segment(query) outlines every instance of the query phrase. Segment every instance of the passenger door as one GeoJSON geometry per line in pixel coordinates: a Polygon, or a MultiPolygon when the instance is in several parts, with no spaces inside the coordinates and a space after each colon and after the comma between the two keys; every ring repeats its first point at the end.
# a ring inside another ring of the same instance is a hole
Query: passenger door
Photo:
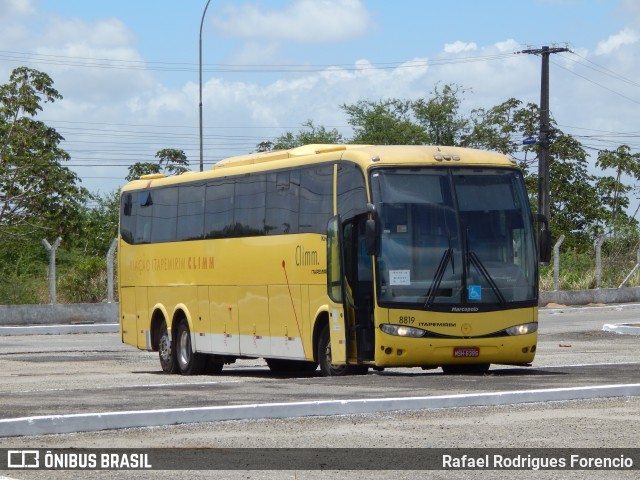
{"type": "Polygon", "coordinates": [[[328,223],[327,236],[327,280],[328,294],[330,298],[330,311],[329,330],[331,346],[331,363],[334,365],[345,365],[347,360],[347,342],[344,299],[345,297],[344,286],[341,221],[339,216],[332,217],[328,223]]]}

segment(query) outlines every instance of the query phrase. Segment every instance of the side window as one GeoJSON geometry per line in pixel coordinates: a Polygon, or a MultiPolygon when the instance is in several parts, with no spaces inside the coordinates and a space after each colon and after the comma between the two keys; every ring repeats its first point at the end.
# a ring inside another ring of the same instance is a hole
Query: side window
{"type": "Polygon", "coordinates": [[[223,179],[223,180],[208,184],[206,187],[205,208],[205,226],[204,233],[206,238],[223,238],[231,236],[231,232],[233,223],[234,207],[234,184],[233,179],[223,179]]]}
{"type": "Polygon", "coordinates": [[[151,230],[153,214],[153,197],[152,192],[148,190],[136,192],[137,202],[137,207],[138,213],[136,217],[136,224],[134,242],[136,244],[151,242],[151,230]]]}
{"type": "Polygon", "coordinates": [[[177,225],[177,241],[202,239],[204,226],[204,211],[205,189],[204,185],[179,186],[178,222],[177,225]]]}
{"type": "Polygon", "coordinates": [[[300,171],[295,170],[288,170],[284,171],[267,174],[266,206],[266,222],[265,229],[267,235],[288,234],[298,233],[299,209],[300,171]]]}
{"type": "Polygon", "coordinates": [[[357,165],[352,163],[342,162],[338,164],[338,212],[343,221],[353,217],[360,213],[364,212],[366,208],[367,198],[363,174],[357,165]]]}
{"type": "Polygon", "coordinates": [[[135,240],[137,205],[133,200],[135,193],[128,192],[121,195],[120,224],[120,234],[123,240],[129,244],[133,244],[135,240]]]}
{"type": "Polygon", "coordinates": [[[333,214],[333,165],[322,166],[302,169],[300,171],[300,210],[299,233],[326,233],[327,223],[333,214]]]}
{"type": "Polygon", "coordinates": [[[151,243],[171,242],[176,240],[177,224],[178,198],[178,187],[166,187],[154,190],[152,195],[153,201],[152,212],[153,210],[153,216],[151,234],[151,243]]]}
{"type": "Polygon", "coordinates": [[[235,188],[234,231],[232,236],[256,236],[265,234],[265,208],[266,186],[266,175],[262,174],[258,174],[237,178],[235,188]]]}

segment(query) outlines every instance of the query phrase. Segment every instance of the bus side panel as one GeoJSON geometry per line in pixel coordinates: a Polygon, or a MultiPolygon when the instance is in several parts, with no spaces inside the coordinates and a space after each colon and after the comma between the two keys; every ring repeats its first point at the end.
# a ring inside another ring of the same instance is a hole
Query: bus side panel
{"type": "Polygon", "coordinates": [[[119,293],[120,297],[120,326],[122,342],[132,346],[137,347],[138,345],[137,341],[136,304],[135,288],[131,287],[127,287],[125,288],[121,288],[119,293]]]}
{"type": "Polygon", "coordinates": [[[150,333],[150,323],[147,292],[147,287],[136,287],[135,290],[136,318],[136,325],[137,347],[146,350],[151,350],[150,333]]]}
{"type": "Polygon", "coordinates": [[[308,292],[308,308],[310,321],[308,330],[305,331],[305,338],[304,347],[306,352],[313,352],[314,347],[313,342],[314,342],[313,335],[318,312],[323,311],[328,311],[328,300],[326,283],[322,285],[309,285],[308,292]]]}
{"type": "Polygon", "coordinates": [[[304,359],[305,355],[302,340],[303,336],[302,321],[301,288],[297,285],[270,285],[268,289],[269,293],[269,315],[271,356],[281,358],[304,359]]]}
{"type": "Polygon", "coordinates": [[[250,285],[242,288],[242,292],[238,299],[238,311],[240,327],[240,354],[259,357],[265,357],[271,355],[271,347],[269,339],[269,295],[266,286],[260,285],[250,285]]]}
{"type": "Polygon", "coordinates": [[[243,355],[264,357],[270,355],[269,324],[269,313],[268,290],[267,286],[258,286],[252,285],[243,288],[243,295],[238,298],[238,302],[240,333],[240,353],[243,355]]]}
{"type": "Polygon", "coordinates": [[[212,349],[213,353],[225,353],[237,355],[240,353],[240,333],[237,301],[238,295],[238,287],[234,286],[213,286],[209,288],[210,310],[211,319],[210,326],[210,332],[212,336],[212,349]]]}
{"type": "Polygon", "coordinates": [[[302,331],[302,347],[307,360],[313,361],[313,345],[312,340],[313,330],[312,321],[310,315],[309,292],[310,285],[301,285],[301,308],[302,316],[300,320],[300,327],[302,331]]]}
{"type": "Polygon", "coordinates": [[[203,286],[198,286],[198,317],[193,319],[194,329],[196,336],[196,350],[200,352],[212,352],[212,340],[210,318],[209,287],[203,286]]]}

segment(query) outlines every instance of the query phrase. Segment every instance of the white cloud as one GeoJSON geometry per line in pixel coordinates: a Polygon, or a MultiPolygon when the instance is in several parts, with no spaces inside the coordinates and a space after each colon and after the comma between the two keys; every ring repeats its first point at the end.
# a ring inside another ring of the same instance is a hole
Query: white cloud
{"type": "Polygon", "coordinates": [[[623,12],[626,21],[636,26],[640,25],[640,3],[636,0],[622,0],[621,5],[623,12]]]}
{"type": "Polygon", "coordinates": [[[0,18],[6,18],[10,16],[17,15],[29,15],[35,13],[35,8],[32,0],[0,0],[0,18]]]}
{"type": "Polygon", "coordinates": [[[226,7],[224,18],[216,17],[212,20],[217,30],[227,35],[235,37],[289,40],[311,43],[336,42],[363,35],[371,26],[371,20],[362,0],[295,0],[283,9],[270,11],[261,9],[258,5],[252,4],[226,7]]]}
{"type": "Polygon", "coordinates": [[[153,87],[151,75],[145,71],[143,59],[133,47],[134,36],[119,19],[110,18],[91,23],[84,22],[78,19],[67,19],[55,16],[49,19],[46,29],[38,39],[33,51],[48,60],[44,67],[55,82],[57,88],[65,98],[70,95],[76,100],[86,102],[105,103],[126,101],[136,89],[153,87]],[[140,68],[135,70],[124,68],[137,64],[140,68]]]}
{"type": "Polygon", "coordinates": [[[595,55],[606,55],[616,50],[625,45],[629,45],[637,43],[640,38],[640,35],[634,29],[626,28],[617,34],[612,35],[605,41],[599,42],[595,51],[595,55]]]}
{"type": "Polygon", "coordinates": [[[450,44],[445,44],[444,48],[444,52],[454,54],[465,52],[473,51],[477,50],[477,45],[473,42],[467,42],[457,41],[450,44]]]}
{"type": "MultiPolygon", "coordinates": [[[[454,83],[465,89],[463,109],[491,108],[511,97],[537,104],[540,90],[540,56],[528,55],[507,55],[524,47],[512,39],[486,44],[452,39],[430,58],[407,55],[400,44],[396,49],[395,68],[378,68],[371,62],[378,53],[373,50],[347,67],[335,67],[300,73],[236,75],[204,72],[204,120],[206,161],[251,151],[258,142],[298,128],[309,118],[317,125],[337,127],[347,139],[353,134],[339,105],[365,100],[427,98],[436,84],[454,83]]],[[[0,50],[14,50],[18,44],[21,51],[58,56],[60,62],[33,66],[49,73],[65,99],[45,107],[44,118],[108,126],[103,136],[67,129],[68,147],[75,162],[91,162],[91,155],[111,161],[105,150],[120,150],[130,156],[117,159],[120,164],[150,159],[160,147],[183,148],[193,162],[197,158],[198,85],[191,81],[169,87],[161,73],[143,70],[77,66],[80,58],[143,62],[144,58],[136,48],[136,37],[123,22],[112,17],[92,22],[56,17],[39,17],[35,23],[20,18],[31,10],[16,11],[20,5],[32,6],[30,2],[0,0],[0,12],[12,11],[11,17],[0,17],[0,50]],[[141,126],[166,126],[167,135],[147,134],[154,128],[141,126]],[[42,30],[31,30],[36,23],[42,30]]],[[[283,64],[279,49],[280,41],[317,42],[339,41],[366,33],[373,23],[363,0],[295,0],[276,10],[267,10],[271,2],[237,4],[215,19],[216,28],[227,35],[244,38],[243,46],[234,52],[234,60],[241,64],[283,64]]],[[[611,79],[600,79],[578,61],[563,64],[560,56],[554,56],[551,74],[551,107],[554,118],[562,125],[617,131],[637,131],[637,106],[586,80],[591,79],[635,99],[638,95],[631,87],[612,83],[611,79]],[[566,69],[586,77],[577,77],[566,69]]],[[[640,31],[629,27],[601,42],[595,51],[575,50],[582,57],[603,55],[597,63],[632,80],[640,75],[635,58],[640,31]]],[[[125,177],[125,167],[106,169],[91,174],[125,177]]]]}

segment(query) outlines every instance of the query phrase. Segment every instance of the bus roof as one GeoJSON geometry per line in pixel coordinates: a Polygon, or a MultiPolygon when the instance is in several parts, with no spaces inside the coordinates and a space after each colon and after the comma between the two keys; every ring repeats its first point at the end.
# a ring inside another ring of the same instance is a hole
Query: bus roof
{"type": "Polygon", "coordinates": [[[505,155],[489,151],[459,147],[419,145],[367,145],[345,144],[312,144],[291,149],[256,153],[226,158],[214,164],[210,170],[203,172],[187,172],[181,175],[168,177],[161,174],[144,175],[138,180],[134,180],[124,187],[125,190],[170,184],[262,171],[339,160],[350,160],[361,165],[365,170],[371,166],[440,165],[444,164],[488,166],[515,166],[515,162],[505,155]]]}

